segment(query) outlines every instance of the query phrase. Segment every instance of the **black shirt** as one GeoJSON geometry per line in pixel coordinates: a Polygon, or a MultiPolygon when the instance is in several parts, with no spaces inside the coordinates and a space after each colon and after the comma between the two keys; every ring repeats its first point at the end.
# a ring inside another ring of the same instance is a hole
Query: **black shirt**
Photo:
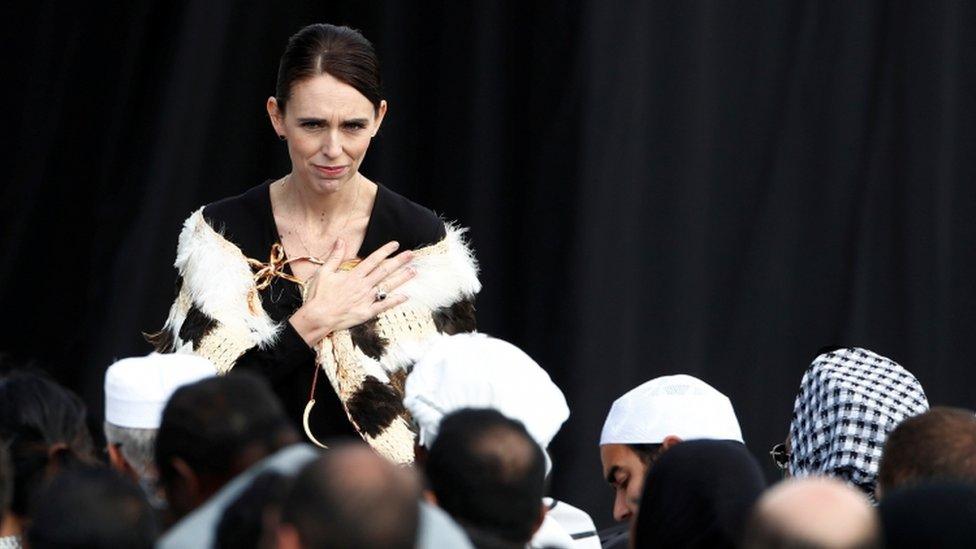
{"type": "MultiPolygon", "coordinates": [[[[282,327],[276,342],[266,350],[254,347],[238,358],[233,369],[257,372],[268,380],[299,432],[303,431],[302,418],[310,393],[315,367],[315,353],[287,320],[302,304],[301,291],[297,284],[278,278],[260,293],[262,305],[267,314],[282,327]]],[[[238,246],[245,256],[267,262],[273,244],[281,242],[270,201],[270,180],[239,195],[224,199],[206,206],[203,213],[209,224],[229,241],[238,246]]],[[[420,248],[440,241],[446,234],[443,222],[430,210],[418,205],[379,184],[378,190],[362,244],[356,255],[362,259],[393,239],[400,242],[400,250],[420,248]]],[[[319,440],[340,437],[358,437],[328,379],[321,374],[315,393],[316,404],[309,419],[312,432],[319,440]]]]}

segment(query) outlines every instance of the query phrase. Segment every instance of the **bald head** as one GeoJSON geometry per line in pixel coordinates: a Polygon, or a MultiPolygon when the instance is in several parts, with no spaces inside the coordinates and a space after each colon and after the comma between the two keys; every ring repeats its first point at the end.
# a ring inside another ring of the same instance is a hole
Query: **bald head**
{"type": "Polygon", "coordinates": [[[783,481],[765,493],[756,504],[746,537],[745,547],[752,549],[792,548],[796,547],[841,549],[850,548],[864,549],[878,546],[879,525],[875,510],[861,492],[835,479],[810,477],[783,481]]]}
{"type": "Polygon", "coordinates": [[[324,453],[320,458],[306,466],[295,480],[282,508],[283,529],[279,534],[279,547],[314,547],[329,546],[353,548],[381,547],[400,548],[413,548],[418,524],[420,483],[412,469],[398,468],[364,445],[358,444],[337,448],[324,453]]]}

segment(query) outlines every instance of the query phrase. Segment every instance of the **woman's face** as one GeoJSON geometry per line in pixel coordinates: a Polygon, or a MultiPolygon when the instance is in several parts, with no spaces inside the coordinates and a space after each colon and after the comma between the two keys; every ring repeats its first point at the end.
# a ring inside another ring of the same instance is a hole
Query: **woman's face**
{"type": "Polygon", "coordinates": [[[275,98],[269,98],[267,108],[276,132],[286,137],[292,165],[292,174],[311,190],[321,193],[330,193],[339,189],[356,175],[372,138],[379,129],[386,111],[386,102],[382,101],[378,109],[356,89],[328,74],[322,74],[293,84],[284,115],[278,108],[275,98]]]}

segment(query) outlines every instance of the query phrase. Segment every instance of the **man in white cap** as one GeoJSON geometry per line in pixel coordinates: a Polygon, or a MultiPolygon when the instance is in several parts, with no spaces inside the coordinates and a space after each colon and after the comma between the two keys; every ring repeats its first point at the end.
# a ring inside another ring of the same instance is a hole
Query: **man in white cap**
{"type": "MultiPolygon", "coordinates": [[[[551,470],[551,461],[545,450],[570,414],[564,395],[540,366],[525,353],[510,343],[481,334],[459,334],[440,338],[418,361],[406,381],[404,403],[418,426],[417,461],[422,466],[427,449],[431,448],[437,436],[441,419],[452,412],[466,408],[489,408],[523,424],[529,434],[543,450],[546,462],[546,474],[551,470]]],[[[541,504],[547,509],[542,524],[533,537],[530,547],[600,548],[599,541],[591,518],[584,512],[568,504],[545,497],[541,504]]]]}
{"type": "Polygon", "coordinates": [[[628,521],[637,511],[646,473],[660,455],[674,445],[682,441],[700,439],[731,440],[743,443],[741,431],[730,400],[705,382],[688,375],[672,375],[655,378],[629,391],[614,402],[603,427],[600,442],[600,451],[604,477],[616,492],[612,514],[617,521],[628,521]]]}
{"type": "Polygon", "coordinates": [[[105,414],[104,429],[109,460],[112,467],[141,485],[155,506],[162,504],[156,489],[156,468],[154,464],[154,446],[163,408],[170,397],[177,388],[217,374],[214,365],[208,360],[192,354],[164,354],[152,353],[147,356],[122,359],[111,365],[105,373],[105,414]]]}

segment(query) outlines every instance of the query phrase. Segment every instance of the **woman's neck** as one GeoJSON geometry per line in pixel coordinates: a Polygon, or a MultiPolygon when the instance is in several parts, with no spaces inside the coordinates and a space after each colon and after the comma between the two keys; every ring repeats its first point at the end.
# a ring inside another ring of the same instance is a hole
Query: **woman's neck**
{"type": "Polygon", "coordinates": [[[19,536],[23,534],[22,520],[12,512],[6,512],[0,518],[0,537],[13,536],[19,536]]]}
{"type": "Polygon", "coordinates": [[[354,213],[360,189],[365,183],[364,178],[357,172],[353,177],[339,188],[332,192],[319,193],[299,181],[293,174],[289,174],[283,181],[283,188],[296,219],[310,229],[314,227],[323,232],[341,223],[354,213]]]}

